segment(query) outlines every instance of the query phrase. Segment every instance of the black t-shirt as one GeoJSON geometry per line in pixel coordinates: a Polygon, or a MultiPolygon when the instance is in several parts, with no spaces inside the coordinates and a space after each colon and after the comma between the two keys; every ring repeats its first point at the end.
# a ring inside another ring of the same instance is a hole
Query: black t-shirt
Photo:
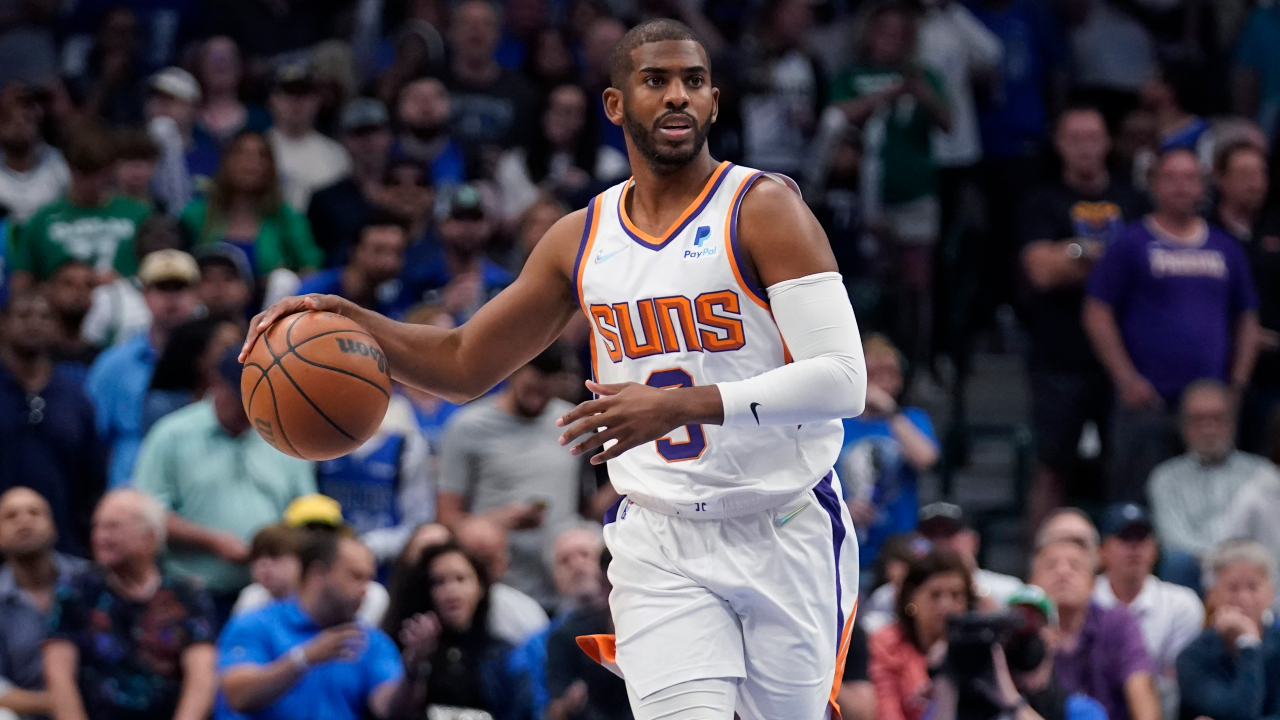
{"type": "Polygon", "coordinates": [[[507,148],[517,145],[527,145],[533,134],[542,130],[537,114],[537,97],[532,85],[518,74],[504,68],[494,81],[484,86],[467,84],[452,76],[446,82],[450,92],[454,135],[467,150],[476,157],[485,157],[485,148],[507,148]]]}
{"type": "MultiPolygon", "coordinates": [[[[1083,237],[1109,244],[1125,225],[1141,218],[1149,209],[1149,202],[1145,196],[1130,186],[1113,180],[1105,192],[1095,196],[1084,195],[1068,187],[1060,181],[1035,191],[1024,205],[1021,226],[1021,240],[1025,245],[1038,240],[1055,241],[1083,237]]],[[[1044,292],[1028,289],[1023,314],[1031,340],[1030,369],[1063,372],[1095,372],[1101,370],[1080,321],[1085,289],[1082,285],[1044,292]]]]}
{"type": "MultiPolygon", "coordinates": [[[[1262,328],[1280,332],[1280,206],[1266,210],[1254,230],[1252,242],[1247,246],[1248,256],[1259,298],[1259,318],[1262,328]]],[[[1259,353],[1253,377],[1253,384],[1273,389],[1280,389],[1280,351],[1270,350],[1259,353]]]]}
{"type": "Polygon", "coordinates": [[[860,625],[856,624],[852,628],[849,646],[846,656],[842,682],[869,681],[868,663],[869,659],[866,634],[860,625]]]}
{"type": "Polygon", "coordinates": [[[554,700],[562,696],[571,684],[580,679],[586,683],[588,696],[586,705],[577,717],[583,720],[632,720],[626,688],[623,680],[588,657],[576,644],[576,636],[609,633],[613,631],[608,609],[604,609],[575,611],[557,628],[550,635],[547,642],[546,687],[549,699],[554,700]]]}

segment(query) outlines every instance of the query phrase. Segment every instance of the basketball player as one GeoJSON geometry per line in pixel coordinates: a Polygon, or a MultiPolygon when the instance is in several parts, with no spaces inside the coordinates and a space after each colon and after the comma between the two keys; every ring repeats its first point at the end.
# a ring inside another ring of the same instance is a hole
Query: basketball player
{"type": "Polygon", "coordinates": [[[326,310],[354,318],[378,340],[398,381],[461,403],[480,395],[552,344],[575,312],[585,312],[592,323],[593,393],[598,396],[561,417],[564,443],[575,456],[604,447],[590,462],[608,462],[611,480],[623,499],[608,513],[605,539],[614,558],[609,573],[617,643],[598,642],[595,655],[621,669],[636,719],[732,720],[736,708],[743,720],[814,720],[839,716],[834,704],[857,597],[857,542],[832,469],[842,442],[841,419],[863,412],[866,375],[856,322],[828,241],[789,179],[713,160],[704,144],[719,102],[705,50],[688,28],[671,20],[654,20],[632,29],[614,49],[611,86],[603,95],[608,117],[624,128],[633,176],[554,225],[534,250],[518,279],[456,330],[400,324],[331,295],[286,298],[255,318],[245,352],[275,319],[301,310],[326,310]]]}

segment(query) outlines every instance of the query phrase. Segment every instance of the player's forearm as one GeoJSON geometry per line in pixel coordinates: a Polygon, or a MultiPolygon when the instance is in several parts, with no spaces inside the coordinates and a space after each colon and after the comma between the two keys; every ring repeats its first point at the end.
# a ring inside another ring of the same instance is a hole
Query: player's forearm
{"type": "Polygon", "coordinates": [[[1231,371],[1229,376],[1231,387],[1241,389],[1249,383],[1258,354],[1261,335],[1261,328],[1258,321],[1258,314],[1254,311],[1243,313],[1237,321],[1231,371]]]}
{"type": "Polygon", "coordinates": [[[1086,298],[1083,311],[1083,324],[1097,356],[1113,380],[1118,384],[1139,374],[1124,346],[1122,337],[1111,308],[1105,303],[1094,298],[1086,298]]]}
{"type": "Polygon", "coordinates": [[[392,377],[403,384],[435,394],[452,402],[464,402],[472,398],[464,390],[463,384],[471,385],[466,373],[461,371],[457,364],[458,344],[457,331],[433,326],[398,322],[371,310],[351,304],[342,312],[357,322],[373,336],[386,356],[392,377]]]}

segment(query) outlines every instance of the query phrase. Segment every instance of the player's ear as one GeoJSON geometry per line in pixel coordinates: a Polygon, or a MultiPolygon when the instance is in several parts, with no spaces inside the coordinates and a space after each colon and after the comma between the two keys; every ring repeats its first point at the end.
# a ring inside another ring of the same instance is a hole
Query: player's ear
{"type": "Polygon", "coordinates": [[[622,126],[624,121],[623,92],[617,88],[609,87],[604,90],[603,97],[605,112],[610,122],[617,126],[622,126]]]}
{"type": "Polygon", "coordinates": [[[718,116],[718,103],[720,91],[718,87],[713,86],[711,92],[713,100],[713,105],[710,116],[710,120],[713,124],[718,116]]]}

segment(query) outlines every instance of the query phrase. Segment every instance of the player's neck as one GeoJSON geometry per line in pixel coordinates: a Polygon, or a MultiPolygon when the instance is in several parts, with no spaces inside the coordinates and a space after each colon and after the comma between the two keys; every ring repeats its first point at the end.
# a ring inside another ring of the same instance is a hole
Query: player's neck
{"type": "Polygon", "coordinates": [[[659,172],[638,157],[632,163],[634,184],[625,201],[628,217],[643,230],[658,233],[667,230],[664,222],[672,219],[702,192],[719,163],[704,149],[699,157],[682,167],[670,172],[659,172]]]}

